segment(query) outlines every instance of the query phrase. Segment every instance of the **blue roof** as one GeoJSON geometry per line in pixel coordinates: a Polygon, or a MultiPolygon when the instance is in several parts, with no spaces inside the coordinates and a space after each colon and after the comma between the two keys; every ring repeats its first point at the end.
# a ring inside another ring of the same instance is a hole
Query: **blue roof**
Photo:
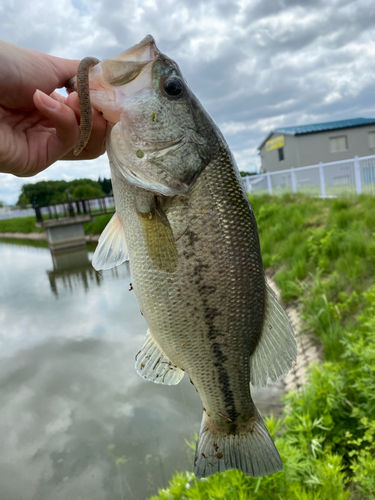
{"type": "Polygon", "coordinates": [[[283,127],[275,129],[275,132],[288,134],[293,135],[299,135],[319,132],[338,129],[358,127],[361,126],[375,124],[375,118],[353,118],[355,119],[350,119],[324,123],[304,125],[288,127],[283,127]]]}

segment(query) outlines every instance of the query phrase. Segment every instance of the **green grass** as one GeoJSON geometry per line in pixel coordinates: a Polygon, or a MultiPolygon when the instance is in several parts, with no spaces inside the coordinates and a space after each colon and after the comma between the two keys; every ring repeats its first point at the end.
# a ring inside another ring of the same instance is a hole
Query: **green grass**
{"type": "Polygon", "coordinates": [[[33,215],[29,217],[24,217],[0,220],[0,233],[7,232],[16,232],[27,233],[38,232],[42,232],[45,230],[42,228],[35,227],[36,219],[33,215]]]}
{"type": "MultiPolygon", "coordinates": [[[[35,225],[36,221],[34,215],[29,217],[8,219],[0,220],[0,233],[9,232],[31,233],[36,232],[36,233],[45,231],[45,228],[40,228],[35,225]]],[[[106,215],[94,216],[93,220],[89,222],[84,224],[84,228],[85,234],[101,234],[107,224],[113,215],[114,214],[104,214],[106,215]]]]}
{"type": "Polygon", "coordinates": [[[113,214],[105,214],[103,215],[97,216],[91,221],[84,224],[84,228],[85,234],[101,234],[104,229],[110,220],[112,218],[113,214]]]}
{"type": "Polygon", "coordinates": [[[251,201],[257,218],[262,251],[265,267],[273,269],[284,300],[298,302],[307,329],[318,338],[324,349],[325,362],[321,365],[312,365],[309,374],[309,381],[302,392],[291,392],[284,397],[285,407],[283,417],[279,420],[269,417],[266,423],[284,462],[284,471],[264,478],[252,478],[233,470],[198,481],[191,472],[176,473],[167,488],[151,499],[179,499],[208,500],[233,498],[240,499],[310,500],[341,499],[375,500],[375,233],[375,199],[367,196],[331,199],[323,199],[291,194],[282,197],[252,196],[251,201]]]}
{"type": "MultiPolygon", "coordinates": [[[[325,189],[326,191],[326,196],[331,197],[353,196],[357,196],[355,185],[349,184],[342,185],[326,185],[325,189]]],[[[303,185],[298,187],[298,195],[304,195],[320,197],[322,193],[321,192],[321,185],[303,185]]],[[[293,194],[293,190],[291,185],[280,187],[273,187],[272,191],[274,196],[281,196],[287,194],[293,194]]],[[[375,195],[375,184],[363,184],[362,187],[363,193],[367,195],[375,195]]],[[[255,188],[251,195],[258,196],[270,195],[269,194],[268,188],[258,190],[255,188]]]]}

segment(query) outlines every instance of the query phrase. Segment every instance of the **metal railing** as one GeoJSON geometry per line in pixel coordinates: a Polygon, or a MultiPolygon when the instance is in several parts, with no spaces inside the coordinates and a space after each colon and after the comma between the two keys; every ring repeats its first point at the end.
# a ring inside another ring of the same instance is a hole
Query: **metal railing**
{"type": "Polygon", "coordinates": [[[113,213],[115,210],[115,202],[113,196],[107,196],[103,197],[90,199],[85,199],[74,201],[72,200],[65,203],[61,203],[41,206],[35,204],[34,207],[37,222],[41,223],[47,219],[58,219],[68,217],[74,217],[78,215],[100,215],[108,213],[113,213]]]}
{"type": "Polygon", "coordinates": [[[345,160],[283,170],[250,176],[245,177],[243,180],[246,190],[252,194],[265,194],[304,193],[314,196],[329,197],[333,197],[344,194],[359,194],[363,193],[375,196],[375,155],[362,157],[356,156],[352,159],[345,160]]]}

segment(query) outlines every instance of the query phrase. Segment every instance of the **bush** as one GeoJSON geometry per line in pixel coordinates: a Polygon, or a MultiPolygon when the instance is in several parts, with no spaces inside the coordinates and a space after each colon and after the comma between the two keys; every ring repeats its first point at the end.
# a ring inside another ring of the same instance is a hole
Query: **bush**
{"type": "Polygon", "coordinates": [[[161,491],[151,499],[197,499],[206,500],[233,498],[243,499],[308,500],[375,499],[375,287],[374,283],[375,259],[375,199],[365,196],[349,199],[325,200],[299,195],[290,195],[280,198],[265,196],[251,199],[258,223],[264,265],[277,270],[275,277],[285,300],[298,300],[308,329],[318,337],[324,349],[325,363],[310,366],[308,382],[302,391],[288,393],[285,397],[284,415],[280,420],[266,419],[266,423],[284,462],[284,471],[264,478],[251,478],[234,469],[198,482],[190,472],[179,473],[174,476],[168,489],[161,491]]]}

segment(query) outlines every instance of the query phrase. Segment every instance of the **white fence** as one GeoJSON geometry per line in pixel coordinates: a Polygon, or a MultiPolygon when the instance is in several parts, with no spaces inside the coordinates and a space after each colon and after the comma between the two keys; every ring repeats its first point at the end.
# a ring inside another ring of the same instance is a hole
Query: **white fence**
{"type": "Polygon", "coordinates": [[[244,178],[244,183],[246,190],[253,194],[264,194],[303,193],[315,196],[330,197],[346,194],[359,194],[363,193],[375,196],[375,155],[364,157],[356,157],[352,159],[289,169],[266,173],[253,176],[248,176],[244,178]]]}
{"type": "MultiPolygon", "coordinates": [[[[94,215],[96,211],[104,211],[113,209],[115,204],[113,195],[100,198],[85,200],[85,205],[88,212],[94,215]]],[[[56,217],[62,217],[69,212],[68,203],[60,204],[40,207],[40,211],[43,216],[56,217]]],[[[35,216],[35,212],[34,208],[22,209],[9,209],[7,208],[0,211],[0,220],[17,218],[22,217],[35,216]]],[[[73,206],[76,207],[76,201],[72,201],[73,206]]]]}

